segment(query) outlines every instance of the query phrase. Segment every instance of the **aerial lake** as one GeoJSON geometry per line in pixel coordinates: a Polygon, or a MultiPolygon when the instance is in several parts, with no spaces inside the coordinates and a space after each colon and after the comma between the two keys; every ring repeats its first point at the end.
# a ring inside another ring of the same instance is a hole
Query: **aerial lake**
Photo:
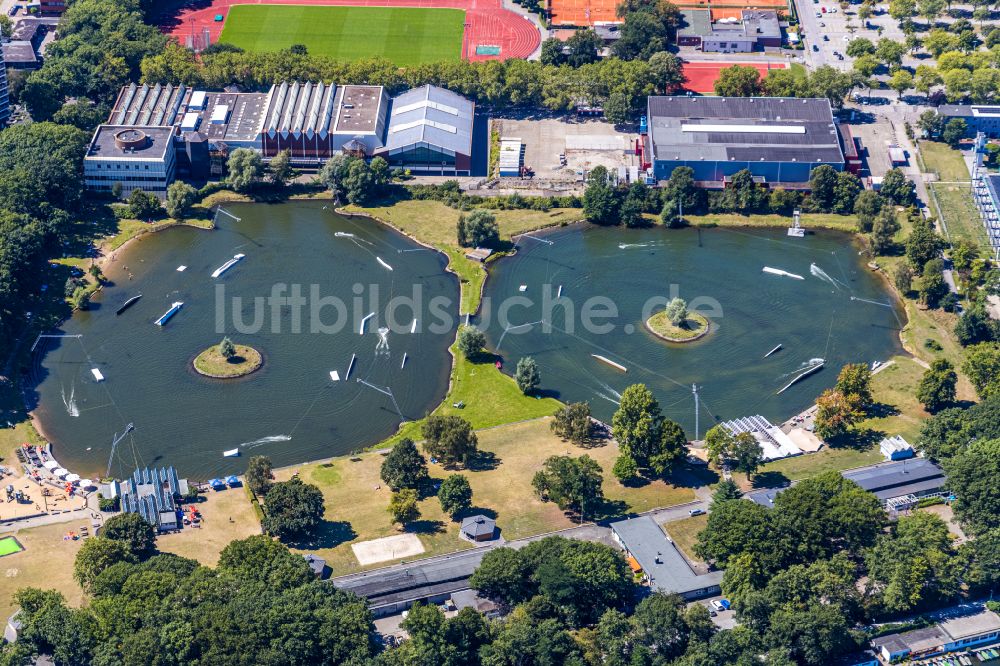
{"type": "Polygon", "coordinates": [[[834,384],[840,367],[845,363],[885,361],[901,350],[898,335],[904,316],[880,279],[868,267],[848,234],[820,231],[802,238],[788,238],[783,230],[722,229],[628,230],[617,228],[573,227],[520,238],[518,254],[493,265],[481,316],[490,344],[504,359],[504,372],[512,372],[521,356],[532,356],[540,366],[542,389],[568,402],[589,401],[596,417],[609,421],[623,389],[641,381],[653,391],[667,415],[682,424],[690,437],[695,435],[695,405],[691,384],[697,384],[700,403],[700,435],[715,422],[759,413],[777,424],[812,404],[818,393],[834,384]],[[709,334],[698,340],[678,345],[658,339],[645,327],[645,320],[675,295],[712,321],[709,334]],[[825,359],[825,368],[776,393],[815,359],[825,359]],[[587,308],[606,315],[585,325],[580,314],[587,308]],[[626,373],[594,355],[626,368],[626,373]],[[783,347],[768,357],[763,357],[779,344],[783,347]],[[765,266],[785,273],[764,272],[765,266]]]}
{"type": "Polygon", "coordinates": [[[104,271],[112,284],[98,294],[89,310],[77,313],[53,334],[75,337],[41,338],[33,358],[33,387],[27,399],[62,465],[82,475],[104,476],[114,436],[132,422],[136,429],[119,443],[110,471],[128,475],[137,464],[168,464],[197,479],[244,471],[249,455],[266,454],[279,466],[348,453],[393,434],[402,418],[420,419],[440,402],[447,388],[451,360],[448,349],[457,325],[458,281],[445,270],[446,258],[371,220],[338,216],[320,202],[294,202],[277,205],[227,205],[215,231],[178,227],[147,236],[122,249],[104,271]],[[265,360],[260,370],[239,379],[211,379],[194,372],[192,359],[225,336],[259,351],[265,360]],[[217,278],[210,275],[238,253],[246,256],[217,278]],[[154,324],[177,301],[184,304],[162,327],[154,324]],[[142,297],[118,316],[116,312],[129,298],[142,293],[142,297]],[[236,448],[240,457],[222,457],[236,448]]]}

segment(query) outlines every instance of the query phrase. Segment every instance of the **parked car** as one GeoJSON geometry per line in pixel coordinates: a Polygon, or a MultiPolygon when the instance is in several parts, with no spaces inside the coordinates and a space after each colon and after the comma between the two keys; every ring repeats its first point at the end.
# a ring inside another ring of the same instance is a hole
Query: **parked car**
{"type": "Polygon", "coordinates": [[[819,52],[819,48],[818,45],[814,44],[812,46],[812,50],[815,52],[819,52]]]}
{"type": "Polygon", "coordinates": [[[823,41],[829,41],[829,36],[825,34],[822,37],[823,41]]]}
{"type": "Polygon", "coordinates": [[[19,6],[12,6],[8,12],[9,16],[14,16],[19,12],[20,8],[19,6]]]}
{"type": "Polygon", "coordinates": [[[731,606],[730,602],[726,599],[720,599],[716,600],[711,600],[711,608],[719,612],[729,610],[731,606]]]}
{"type": "Polygon", "coordinates": [[[700,515],[705,514],[705,513],[704,509],[698,508],[694,508],[690,510],[689,511],[689,515],[692,516],[696,516],[700,515]]]}

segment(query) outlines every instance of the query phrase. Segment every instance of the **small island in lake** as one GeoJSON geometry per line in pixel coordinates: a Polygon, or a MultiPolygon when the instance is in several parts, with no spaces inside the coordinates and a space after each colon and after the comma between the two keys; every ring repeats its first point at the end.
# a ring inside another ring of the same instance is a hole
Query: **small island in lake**
{"type": "Polygon", "coordinates": [[[665,309],[651,316],[645,323],[648,330],[658,337],[669,342],[680,343],[689,342],[699,339],[708,333],[710,329],[710,323],[708,319],[700,314],[688,311],[686,304],[682,299],[676,298],[669,303],[665,309]]]}
{"type": "Polygon", "coordinates": [[[220,343],[209,348],[200,353],[193,361],[193,366],[198,373],[212,378],[225,379],[240,377],[247,375],[259,369],[263,363],[262,355],[255,349],[246,345],[238,345],[233,343],[228,338],[224,338],[220,343]]]}

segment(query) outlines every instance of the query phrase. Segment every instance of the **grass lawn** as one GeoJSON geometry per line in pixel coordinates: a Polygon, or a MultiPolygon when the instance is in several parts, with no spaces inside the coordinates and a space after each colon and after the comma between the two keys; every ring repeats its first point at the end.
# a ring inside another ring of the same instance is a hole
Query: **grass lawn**
{"type": "Polygon", "coordinates": [[[230,378],[243,376],[259,369],[263,362],[260,352],[250,346],[235,344],[235,356],[229,358],[223,357],[219,350],[219,345],[214,345],[199,354],[194,361],[194,365],[197,371],[207,376],[219,378],[230,378]]]}
{"type": "Polygon", "coordinates": [[[8,536],[0,538],[0,557],[9,555],[20,552],[24,550],[15,537],[11,536],[8,536]]]}
{"type": "Polygon", "coordinates": [[[985,228],[968,185],[963,184],[959,185],[937,183],[928,185],[934,193],[935,201],[935,206],[947,229],[946,237],[953,242],[964,239],[985,248],[989,246],[985,228]]]}
{"type": "MultiPolygon", "coordinates": [[[[485,272],[483,264],[465,258],[463,249],[457,244],[457,224],[461,211],[449,207],[440,202],[427,200],[400,200],[384,206],[363,207],[347,206],[345,210],[369,214],[392,225],[422,242],[431,245],[448,254],[451,267],[459,277],[462,284],[461,313],[472,313],[478,309],[485,272]]],[[[548,226],[571,223],[583,219],[582,209],[553,209],[547,212],[530,210],[505,210],[491,211],[497,219],[502,240],[509,240],[511,236],[548,226]]]]}
{"type": "Polygon", "coordinates": [[[25,549],[0,559],[0,617],[7,618],[15,611],[14,593],[21,588],[32,587],[57,590],[63,594],[70,605],[79,606],[83,600],[82,590],[73,579],[73,565],[75,556],[84,541],[62,540],[66,533],[79,527],[78,523],[65,523],[20,530],[13,533],[25,549]]]}
{"type": "Polygon", "coordinates": [[[465,12],[459,9],[392,7],[348,7],[261,4],[231,6],[219,42],[232,44],[249,51],[279,51],[297,45],[305,45],[310,55],[326,56],[338,61],[351,61],[363,58],[383,57],[400,66],[461,59],[465,12]]]}
{"type": "MultiPolygon", "coordinates": [[[[684,218],[690,225],[708,227],[716,226],[735,227],[786,228],[793,226],[793,219],[789,216],[785,216],[773,214],[744,216],[737,214],[707,214],[692,216],[685,215],[684,218]]],[[[811,227],[818,227],[853,232],[857,230],[857,221],[853,215],[844,216],[833,214],[816,213],[800,215],[800,224],[807,229],[811,227]]]]}
{"type": "Polygon", "coordinates": [[[706,317],[696,313],[692,313],[679,325],[675,325],[667,318],[666,309],[655,314],[646,321],[647,327],[654,333],[671,341],[680,342],[688,341],[704,334],[706,328],[710,325],[706,317]]]}
{"type": "Polygon", "coordinates": [[[919,148],[922,158],[925,171],[938,174],[939,180],[947,182],[961,181],[970,182],[971,178],[968,168],[960,152],[944,143],[932,141],[919,141],[919,148]]]}
{"type": "Polygon", "coordinates": [[[830,471],[838,471],[871,464],[882,461],[884,457],[880,454],[877,444],[862,450],[847,447],[841,448],[826,447],[817,452],[775,461],[762,466],[753,479],[759,482],[768,479],[767,486],[776,485],[771,480],[778,481],[779,474],[789,480],[797,480],[811,477],[830,471]]]}
{"type": "Polygon", "coordinates": [[[708,515],[704,514],[666,523],[663,526],[670,537],[688,560],[695,562],[702,562],[694,553],[694,546],[697,542],[697,534],[706,528],[708,520],[708,515]]]}
{"type": "Polygon", "coordinates": [[[161,535],[157,539],[157,547],[160,551],[194,559],[207,566],[214,566],[218,561],[221,552],[231,541],[262,533],[246,491],[240,487],[217,492],[210,491],[197,506],[203,519],[200,528],[186,526],[179,532],[161,535]]]}
{"type": "MultiPolygon", "coordinates": [[[[473,510],[494,514],[504,537],[509,540],[574,526],[575,520],[553,504],[540,502],[531,486],[531,478],[549,456],[568,454],[576,456],[587,454],[597,460],[604,470],[604,490],[613,516],[691,501],[695,495],[689,487],[677,487],[658,480],[639,487],[623,487],[610,473],[618,448],[611,445],[583,449],[562,441],[550,433],[549,419],[539,419],[477,432],[480,450],[487,453],[473,470],[456,470],[468,477],[473,490],[473,510]]],[[[391,492],[379,477],[383,453],[368,453],[353,457],[343,457],[324,463],[299,466],[298,471],[303,480],[318,485],[324,493],[328,523],[316,543],[302,546],[326,558],[335,575],[361,570],[349,544],[397,534],[401,531],[391,524],[387,510],[391,492]]],[[[425,548],[423,557],[465,549],[472,545],[458,537],[458,523],[445,516],[435,495],[420,501],[421,518],[407,528],[418,535],[425,548]]],[[[430,465],[431,476],[440,479],[456,471],[430,465]]],[[[288,479],[294,470],[286,469],[275,473],[280,480],[288,479]]]]}

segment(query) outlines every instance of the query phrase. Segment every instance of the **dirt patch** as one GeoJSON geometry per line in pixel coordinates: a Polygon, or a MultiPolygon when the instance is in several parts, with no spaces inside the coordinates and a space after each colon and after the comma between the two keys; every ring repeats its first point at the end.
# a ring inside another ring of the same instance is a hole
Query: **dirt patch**
{"type": "Polygon", "coordinates": [[[352,549],[361,566],[418,555],[424,553],[424,546],[416,535],[407,533],[354,544],[352,549]]]}

